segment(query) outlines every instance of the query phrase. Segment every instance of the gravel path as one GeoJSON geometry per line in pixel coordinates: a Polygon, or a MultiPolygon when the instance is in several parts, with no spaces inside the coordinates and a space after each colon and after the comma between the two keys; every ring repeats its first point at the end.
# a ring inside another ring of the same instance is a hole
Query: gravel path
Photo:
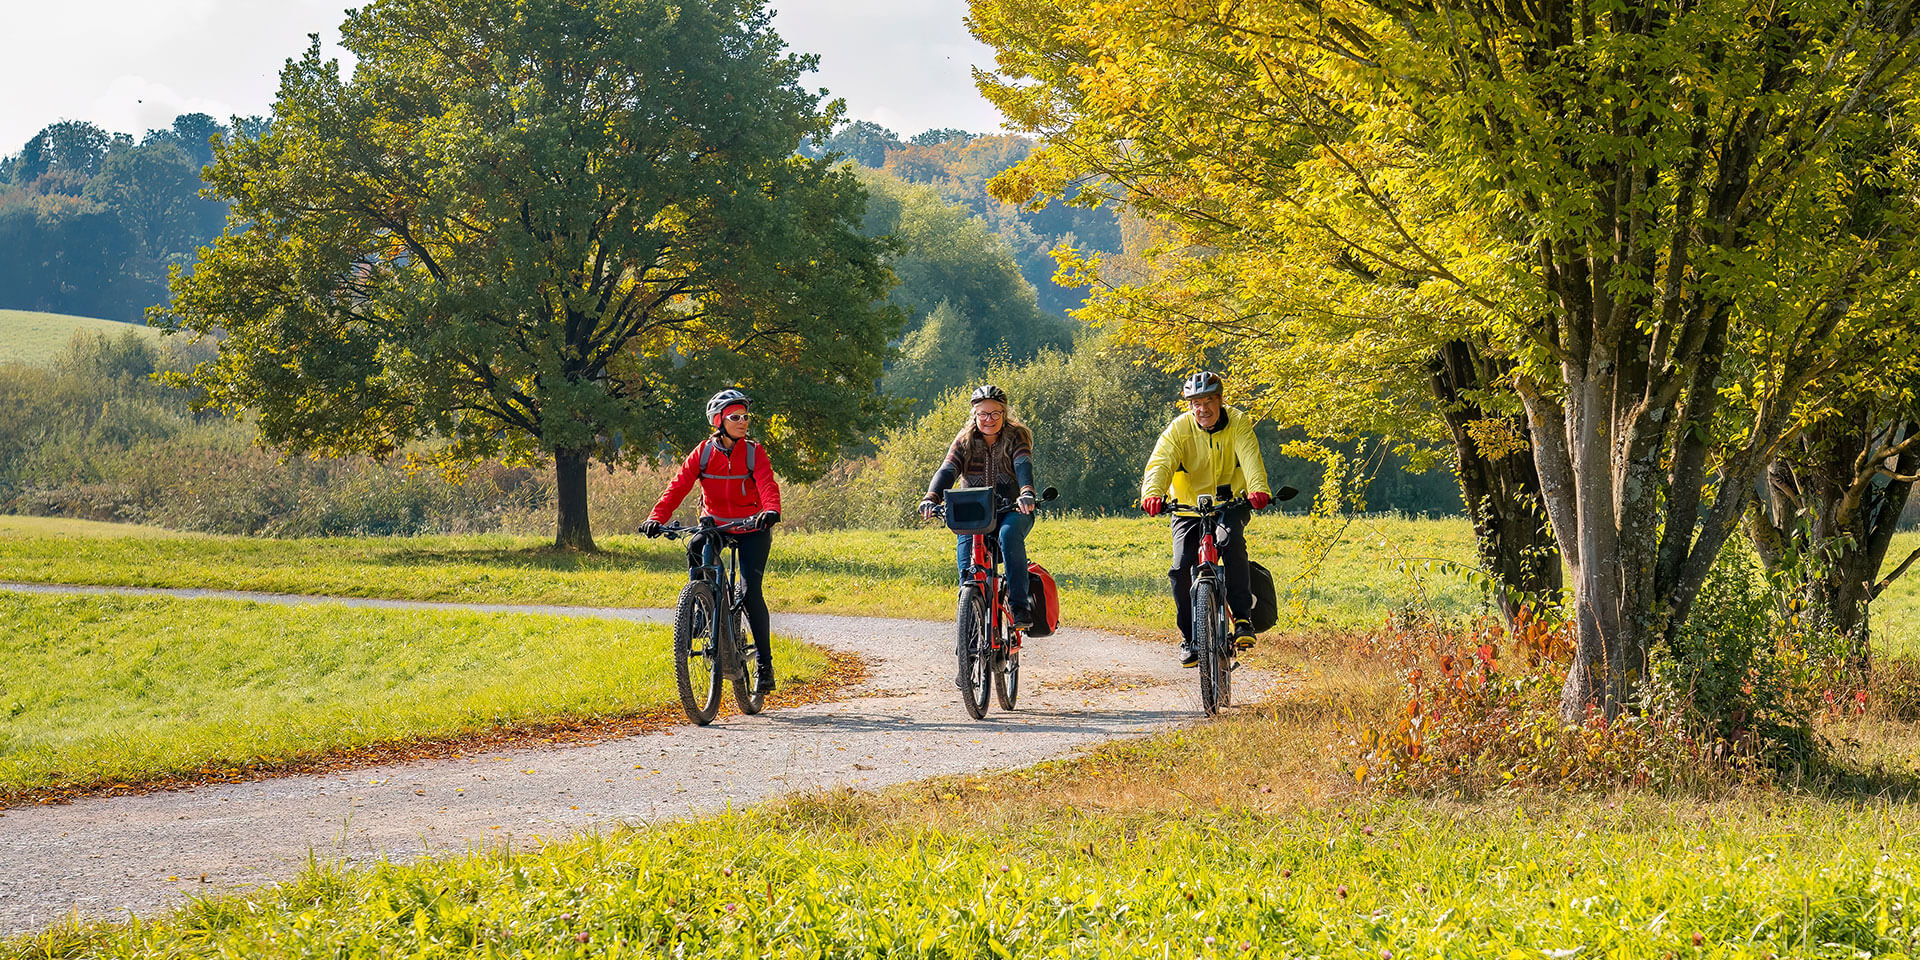
{"type": "MultiPolygon", "coordinates": [[[[775,614],[774,630],[829,648],[857,652],[874,664],[872,678],[840,700],[589,745],[517,749],[442,760],[0,811],[0,933],[29,932],[76,911],[85,916],[151,915],[194,895],[259,886],[290,878],[313,857],[351,863],[460,851],[496,842],[522,843],[615,825],[682,818],[797,791],[844,786],[868,788],[934,776],[1022,766],[1119,737],[1139,736],[1198,717],[1197,677],[1179,668],[1171,648],[1088,629],[1068,629],[1025,646],[1019,709],[968,720],[953,684],[952,623],[775,614]]],[[[401,609],[456,609],[663,621],[668,610],[430,603],[191,590],[56,587],[0,583],[0,589],[36,592],[140,594],[401,609]]],[[[1243,672],[1241,701],[1252,702],[1268,679],[1243,672]]]]}

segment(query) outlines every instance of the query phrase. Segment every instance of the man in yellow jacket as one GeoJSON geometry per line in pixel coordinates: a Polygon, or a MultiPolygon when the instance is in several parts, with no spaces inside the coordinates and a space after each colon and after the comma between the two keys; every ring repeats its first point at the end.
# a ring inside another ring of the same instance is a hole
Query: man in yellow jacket
{"type": "MultiPolygon", "coordinates": [[[[1190,411],[1174,419],[1161,433],[1145,469],[1141,488],[1142,508],[1151,516],[1165,512],[1169,490],[1175,501],[1193,505],[1198,494],[1210,494],[1222,500],[1244,494],[1253,509],[1265,510],[1272,498],[1252,419],[1243,411],[1223,405],[1221,377],[1203,370],[1184,381],[1182,392],[1190,411]]],[[[1168,571],[1182,637],[1182,666],[1196,666],[1199,654],[1192,646],[1191,588],[1202,531],[1200,519],[1175,515],[1172,520],[1173,567],[1168,571]]],[[[1227,513],[1229,533],[1218,549],[1225,566],[1229,606],[1235,614],[1234,637],[1241,648],[1251,647],[1254,633],[1246,616],[1254,605],[1244,532],[1251,511],[1241,508],[1227,513]]]]}

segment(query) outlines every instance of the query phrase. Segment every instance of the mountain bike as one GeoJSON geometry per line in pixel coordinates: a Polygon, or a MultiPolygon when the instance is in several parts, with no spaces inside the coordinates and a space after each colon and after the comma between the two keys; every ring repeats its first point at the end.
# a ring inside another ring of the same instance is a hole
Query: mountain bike
{"type": "MultiPolygon", "coordinates": [[[[1244,497],[1221,500],[1205,494],[1197,496],[1194,507],[1169,501],[1167,508],[1172,514],[1202,519],[1203,525],[1191,590],[1191,643],[1199,658],[1200,687],[1203,712],[1210,716],[1231,705],[1231,674],[1237,667],[1237,649],[1233,633],[1235,613],[1229,609],[1225,564],[1220,560],[1219,547],[1231,533],[1225,524],[1228,512],[1251,505],[1244,497]]],[[[1272,497],[1276,502],[1291,499],[1298,491],[1285,486],[1272,497]]]]}
{"type": "MultiPolygon", "coordinates": [[[[1013,508],[1010,501],[987,488],[948,491],[945,502],[934,507],[934,514],[945,520],[952,531],[971,537],[971,558],[959,588],[956,617],[956,644],[963,705],[972,719],[984,720],[991,691],[1002,710],[1013,710],[1019,693],[1021,632],[1011,609],[996,532],[1001,518],[1013,508]]],[[[1038,498],[1041,504],[1055,499],[1058,490],[1048,486],[1038,498]]],[[[1012,574],[1025,576],[1027,571],[1016,571],[1012,574]]]]}
{"type": "Polygon", "coordinates": [[[762,711],[765,695],[758,690],[758,657],[746,627],[745,595],[740,583],[738,542],[731,534],[751,533],[761,529],[751,520],[719,522],[711,517],[701,517],[697,527],[676,522],[661,529],[661,534],[673,540],[685,536],[700,537],[700,562],[689,569],[689,581],[678,596],[673,638],[676,678],[681,702],[688,718],[701,727],[710,723],[719,710],[724,680],[731,680],[735,702],[742,713],[752,715],[762,711]]]}

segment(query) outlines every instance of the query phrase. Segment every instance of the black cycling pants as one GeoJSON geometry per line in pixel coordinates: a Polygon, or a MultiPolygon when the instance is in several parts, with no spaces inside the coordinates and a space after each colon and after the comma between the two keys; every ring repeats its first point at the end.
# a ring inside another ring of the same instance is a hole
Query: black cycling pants
{"type": "MultiPolygon", "coordinates": [[[[1176,615],[1180,631],[1186,640],[1192,640],[1191,584],[1198,562],[1198,551],[1204,524],[1199,518],[1176,516],[1171,521],[1173,564],[1168,573],[1176,607],[1176,615]]],[[[1242,507],[1225,513],[1226,538],[1217,544],[1227,580],[1227,601],[1235,619],[1245,619],[1254,606],[1244,531],[1251,514],[1251,508],[1242,507]]]]}
{"type": "MultiPolygon", "coordinates": [[[[739,545],[739,564],[748,624],[755,644],[760,669],[770,674],[772,669],[770,638],[770,616],[762,591],[762,586],[771,546],[771,531],[761,530],[750,533],[724,535],[739,545]]],[[[690,569],[701,564],[704,538],[696,535],[688,542],[688,562],[690,569]]]]}

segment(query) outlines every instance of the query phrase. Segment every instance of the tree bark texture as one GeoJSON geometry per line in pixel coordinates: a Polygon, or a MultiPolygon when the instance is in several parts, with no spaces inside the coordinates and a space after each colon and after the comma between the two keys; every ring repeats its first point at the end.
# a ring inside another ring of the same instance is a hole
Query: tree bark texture
{"type": "Polygon", "coordinates": [[[596,550],[591,530],[587,496],[587,475],[591,451],[585,448],[569,448],[556,451],[556,497],[558,513],[555,547],[563,549],[589,551],[596,550]]]}
{"type": "Polygon", "coordinates": [[[1743,519],[1746,533],[1769,572],[1797,574],[1805,613],[1815,626],[1849,638],[1851,666],[1863,672],[1871,668],[1870,603],[1920,555],[1918,550],[1884,579],[1879,579],[1900,515],[1910,496],[1916,471],[1920,469],[1920,420],[1879,418],[1865,405],[1811,426],[1767,465],[1765,496],[1750,494],[1743,519]]]}
{"type": "Polygon", "coordinates": [[[1489,449],[1473,434],[1476,428],[1509,433],[1517,439],[1527,437],[1525,416],[1497,415],[1486,411],[1475,398],[1482,390],[1504,389],[1511,373],[1510,363],[1492,360],[1467,341],[1451,341],[1429,359],[1432,389],[1454,442],[1461,493],[1474,528],[1480,565],[1494,579],[1496,599],[1510,626],[1529,602],[1557,602],[1564,583],[1559,549],[1547,520],[1539,475],[1532,456],[1524,449],[1489,449]]]}

